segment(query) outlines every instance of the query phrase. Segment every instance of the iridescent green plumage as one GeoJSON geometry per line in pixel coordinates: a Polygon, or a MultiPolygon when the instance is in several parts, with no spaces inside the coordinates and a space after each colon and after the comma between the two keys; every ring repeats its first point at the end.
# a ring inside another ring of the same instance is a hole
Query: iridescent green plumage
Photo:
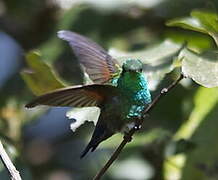
{"type": "Polygon", "coordinates": [[[145,106],[151,102],[151,96],[148,87],[147,81],[143,75],[142,72],[143,65],[140,60],[129,59],[124,63],[123,67],[123,71],[119,79],[118,78],[117,86],[121,93],[123,97],[122,100],[123,101],[125,105],[124,109],[124,118],[128,118],[127,119],[138,116],[141,116],[141,112],[144,108],[145,106]],[[135,67],[130,67],[133,66],[135,67]]]}
{"type": "Polygon", "coordinates": [[[89,150],[94,151],[101,142],[118,132],[125,130],[130,123],[134,123],[135,117],[140,117],[144,109],[151,101],[151,96],[148,87],[147,81],[142,73],[143,65],[140,60],[129,59],[120,67],[117,61],[112,57],[101,47],[89,39],[75,33],[68,31],[58,31],[58,37],[68,42],[72,48],[79,61],[93,82],[93,84],[89,85],[72,87],[61,89],[48,93],[37,98],[33,101],[26,105],[26,107],[30,108],[41,104],[53,106],[70,106],[77,107],[98,106],[101,110],[101,112],[93,134],[91,140],[80,157],[84,157],[89,150]]]}

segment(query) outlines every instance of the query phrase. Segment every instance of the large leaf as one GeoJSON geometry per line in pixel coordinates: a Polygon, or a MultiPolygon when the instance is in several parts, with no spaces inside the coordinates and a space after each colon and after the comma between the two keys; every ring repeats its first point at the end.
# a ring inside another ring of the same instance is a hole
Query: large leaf
{"type": "MultiPolygon", "coordinates": [[[[197,125],[193,124],[195,128],[193,128],[192,132],[191,140],[197,144],[197,148],[189,153],[188,153],[186,162],[183,171],[182,179],[185,180],[192,179],[205,180],[218,179],[217,169],[218,147],[217,139],[218,133],[217,128],[218,124],[217,120],[218,112],[217,110],[218,106],[217,104],[218,100],[218,89],[201,89],[196,100],[198,101],[198,105],[196,106],[195,110],[192,115],[190,120],[194,121],[199,122],[197,125]],[[207,99],[207,101],[204,100],[207,99]]],[[[189,129],[191,128],[186,127],[189,129]]]]}
{"type": "Polygon", "coordinates": [[[191,78],[196,82],[201,85],[207,87],[214,87],[218,86],[218,52],[216,51],[207,51],[200,54],[198,54],[190,50],[186,49],[184,49],[180,54],[180,58],[182,58],[182,71],[184,74],[186,76],[191,78]]]}
{"type": "Polygon", "coordinates": [[[218,46],[218,16],[216,13],[207,11],[194,10],[191,14],[191,17],[188,17],[176,19],[171,20],[166,23],[169,26],[175,26],[203,33],[205,33],[211,36],[215,41],[218,46]]]}
{"type": "Polygon", "coordinates": [[[71,110],[67,112],[66,116],[70,119],[74,119],[75,120],[72,124],[71,122],[71,130],[74,131],[83,124],[87,121],[92,122],[96,125],[98,118],[100,114],[100,109],[97,107],[85,107],[81,108],[74,108],[71,110]]]}
{"type": "Polygon", "coordinates": [[[216,87],[211,89],[200,87],[196,94],[194,98],[194,108],[188,119],[181,127],[174,136],[174,140],[183,139],[187,139],[191,138],[190,140],[196,144],[196,148],[192,151],[189,152],[187,157],[183,154],[168,157],[165,163],[165,170],[166,179],[175,178],[180,179],[181,174],[183,173],[183,179],[194,179],[205,180],[207,179],[202,172],[198,167],[199,163],[208,162],[212,163],[213,159],[218,156],[218,149],[217,138],[218,134],[217,127],[217,112],[218,92],[216,87]],[[184,165],[185,167],[184,172],[182,172],[184,165]],[[169,163],[173,161],[173,164],[169,163]]]}
{"type": "Polygon", "coordinates": [[[140,59],[144,64],[155,65],[159,65],[166,61],[167,60],[163,58],[170,57],[171,57],[181,49],[181,45],[180,45],[169,40],[166,40],[158,44],[148,47],[143,50],[131,52],[123,52],[116,49],[111,49],[109,50],[109,54],[110,54],[118,60],[120,64],[124,64],[122,63],[127,59],[131,58],[136,59],[140,59]]]}
{"type": "Polygon", "coordinates": [[[61,88],[65,86],[58,78],[54,71],[51,69],[52,68],[42,61],[39,54],[35,52],[31,52],[26,55],[26,60],[28,67],[28,69],[21,72],[22,77],[32,91],[35,95],[40,95],[44,93],[48,92],[55,89],[61,88]]]}
{"type": "Polygon", "coordinates": [[[204,33],[199,33],[195,31],[175,31],[174,29],[170,29],[166,31],[165,36],[173,41],[177,43],[182,43],[186,42],[189,48],[195,49],[199,51],[200,52],[205,50],[206,49],[213,48],[214,46],[214,41],[211,37],[204,33]]]}
{"type": "Polygon", "coordinates": [[[218,32],[218,17],[217,13],[206,11],[202,11],[194,10],[196,11],[192,11],[191,14],[192,17],[198,19],[201,23],[203,27],[208,31],[206,32],[218,32]]]}
{"type": "Polygon", "coordinates": [[[201,23],[198,19],[190,17],[186,17],[184,18],[178,18],[171,20],[169,20],[166,24],[166,25],[171,26],[181,27],[182,28],[195,31],[205,33],[207,34],[207,30],[203,27],[201,23]]]}
{"type": "Polygon", "coordinates": [[[174,63],[175,58],[176,58],[183,47],[184,46],[180,45],[168,40],[166,40],[163,42],[158,44],[140,51],[132,52],[124,52],[113,49],[110,50],[109,53],[118,60],[121,65],[122,65],[125,60],[130,59],[140,59],[144,64],[144,71],[145,75],[148,79],[149,83],[149,89],[154,90],[158,84],[166,74],[172,71],[178,64],[174,63]]]}

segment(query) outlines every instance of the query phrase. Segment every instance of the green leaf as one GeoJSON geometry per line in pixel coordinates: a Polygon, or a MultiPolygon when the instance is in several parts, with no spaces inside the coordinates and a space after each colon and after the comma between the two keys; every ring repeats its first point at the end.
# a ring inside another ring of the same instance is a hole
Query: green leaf
{"type": "Polygon", "coordinates": [[[35,95],[40,95],[42,94],[58,88],[61,88],[65,86],[64,83],[61,82],[55,73],[52,69],[52,68],[42,61],[40,56],[37,52],[31,51],[26,56],[26,62],[28,66],[29,69],[27,70],[23,70],[21,73],[22,77],[28,86],[32,91],[35,95]]]}
{"type": "Polygon", "coordinates": [[[207,35],[207,31],[199,20],[195,18],[190,17],[186,17],[184,18],[179,18],[171,20],[170,20],[165,24],[168,26],[172,26],[181,27],[181,28],[195,31],[203,33],[206,33],[207,35]]]}
{"type": "Polygon", "coordinates": [[[166,31],[165,36],[175,42],[181,44],[185,42],[187,43],[189,48],[199,50],[199,52],[203,51],[206,49],[214,48],[214,41],[211,37],[204,33],[199,33],[195,31],[175,31],[172,29],[166,31]]]}
{"type": "Polygon", "coordinates": [[[124,52],[114,49],[110,49],[109,53],[118,60],[118,62],[122,65],[125,60],[130,59],[140,59],[144,64],[144,72],[149,82],[149,87],[152,91],[153,90],[157,87],[158,83],[162,80],[165,75],[170,72],[175,68],[181,65],[177,63],[176,64],[175,58],[176,58],[183,47],[182,45],[174,43],[174,42],[167,40],[163,42],[147,48],[146,49],[134,52],[124,52]]]}
{"type": "Polygon", "coordinates": [[[158,44],[148,47],[143,50],[130,52],[123,52],[116,49],[112,49],[112,47],[109,51],[109,53],[118,60],[120,64],[124,64],[123,63],[126,59],[131,58],[140,59],[144,64],[148,64],[153,65],[162,64],[166,60],[163,58],[171,56],[169,57],[171,57],[181,49],[181,45],[180,45],[169,40],[166,40],[158,44]]]}
{"type": "Polygon", "coordinates": [[[212,36],[218,46],[218,17],[217,13],[205,11],[199,11],[195,10],[197,11],[192,11],[191,16],[199,20],[206,30],[209,35],[212,36]]]}
{"type": "Polygon", "coordinates": [[[183,171],[182,179],[193,179],[204,180],[217,179],[217,166],[218,148],[217,139],[218,133],[217,128],[218,124],[217,120],[218,112],[217,110],[218,106],[217,104],[218,100],[218,88],[208,89],[204,88],[200,88],[195,98],[195,108],[192,113],[188,121],[193,123],[186,123],[186,128],[193,132],[188,134],[191,135],[191,139],[197,146],[195,150],[188,153],[186,162],[183,171]],[[205,168],[202,167],[205,166],[205,168]],[[209,176],[208,174],[209,171],[209,176]]]}
{"type": "Polygon", "coordinates": [[[197,83],[203,86],[211,88],[212,87],[217,87],[218,85],[218,52],[216,51],[207,51],[200,54],[198,54],[188,49],[184,49],[180,54],[179,56],[183,59],[182,64],[182,71],[184,75],[192,79],[197,83]]]}
{"type": "Polygon", "coordinates": [[[209,32],[218,32],[218,16],[217,14],[213,12],[205,11],[204,11],[195,10],[191,12],[191,16],[194,18],[198,19],[201,23],[204,28],[209,32]]]}
{"type": "Polygon", "coordinates": [[[201,175],[203,175],[201,170],[196,167],[197,163],[210,161],[218,156],[217,143],[217,138],[218,134],[217,127],[217,115],[218,90],[217,88],[207,89],[209,88],[200,87],[197,92],[194,98],[194,108],[191,113],[188,119],[183,124],[174,136],[174,141],[182,138],[191,140],[196,146],[194,150],[189,152],[187,157],[183,154],[168,157],[165,163],[165,176],[167,180],[171,177],[177,177],[177,179],[193,179],[206,180],[206,177],[201,175]],[[174,162],[174,166],[171,165],[170,162],[174,162]],[[183,178],[180,177],[182,173],[183,173],[183,178]],[[185,165],[185,170],[182,172],[184,167],[185,165]],[[212,150],[209,152],[208,154],[208,150],[212,150]]]}
{"type": "Polygon", "coordinates": [[[195,10],[191,12],[191,16],[193,17],[188,17],[171,20],[166,23],[166,25],[171,26],[181,27],[182,28],[199,32],[208,34],[209,35],[213,38],[217,45],[218,45],[218,16],[216,13],[207,11],[205,11],[195,10]]]}

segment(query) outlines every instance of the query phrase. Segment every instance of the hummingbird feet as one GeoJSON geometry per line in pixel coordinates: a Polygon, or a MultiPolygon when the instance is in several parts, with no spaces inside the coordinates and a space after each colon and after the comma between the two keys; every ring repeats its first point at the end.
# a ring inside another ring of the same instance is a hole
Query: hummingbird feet
{"type": "MultiPolygon", "coordinates": [[[[132,136],[130,136],[128,132],[130,131],[127,132],[126,130],[124,137],[124,138],[127,142],[131,142],[132,140],[132,136]]],[[[137,125],[135,124],[131,129],[139,130],[142,126],[141,125],[137,125]]]]}
{"type": "Polygon", "coordinates": [[[125,141],[130,142],[132,141],[132,136],[131,136],[127,133],[126,133],[123,138],[124,138],[125,141]]]}
{"type": "Polygon", "coordinates": [[[140,130],[142,126],[140,125],[135,125],[134,128],[136,130],[140,130]]]}

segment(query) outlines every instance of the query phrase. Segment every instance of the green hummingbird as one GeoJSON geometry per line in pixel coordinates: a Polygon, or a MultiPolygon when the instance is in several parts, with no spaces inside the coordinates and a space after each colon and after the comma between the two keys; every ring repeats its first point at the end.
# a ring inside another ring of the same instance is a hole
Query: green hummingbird
{"type": "Polygon", "coordinates": [[[80,107],[89,107],[96,106],[100,108],[101,112],[90,141],[81,155],[81,158],[85,156],[90,150],[93,152],[101,142],[107,139],[118,132],[129,130],[135,126],[135,119],[142,116],[142,112],[151,102],[151,95],[148,86],[147,80],[142,73],[143,69],[143,63],[137,59],[127,59],[123,64],[121,68],[117,61],[112,57],[100,46],[98,44],[87,38],[74,32],[62,30],[58,32],[58,37],[68,42],[79,61],[80,65],[84,67],[85,71],[93,82],[92,84],[88,85],[73,86],[56,90],[38,97],[25,106],[28,108],[32,108],[39,105],[80,107]]]}

